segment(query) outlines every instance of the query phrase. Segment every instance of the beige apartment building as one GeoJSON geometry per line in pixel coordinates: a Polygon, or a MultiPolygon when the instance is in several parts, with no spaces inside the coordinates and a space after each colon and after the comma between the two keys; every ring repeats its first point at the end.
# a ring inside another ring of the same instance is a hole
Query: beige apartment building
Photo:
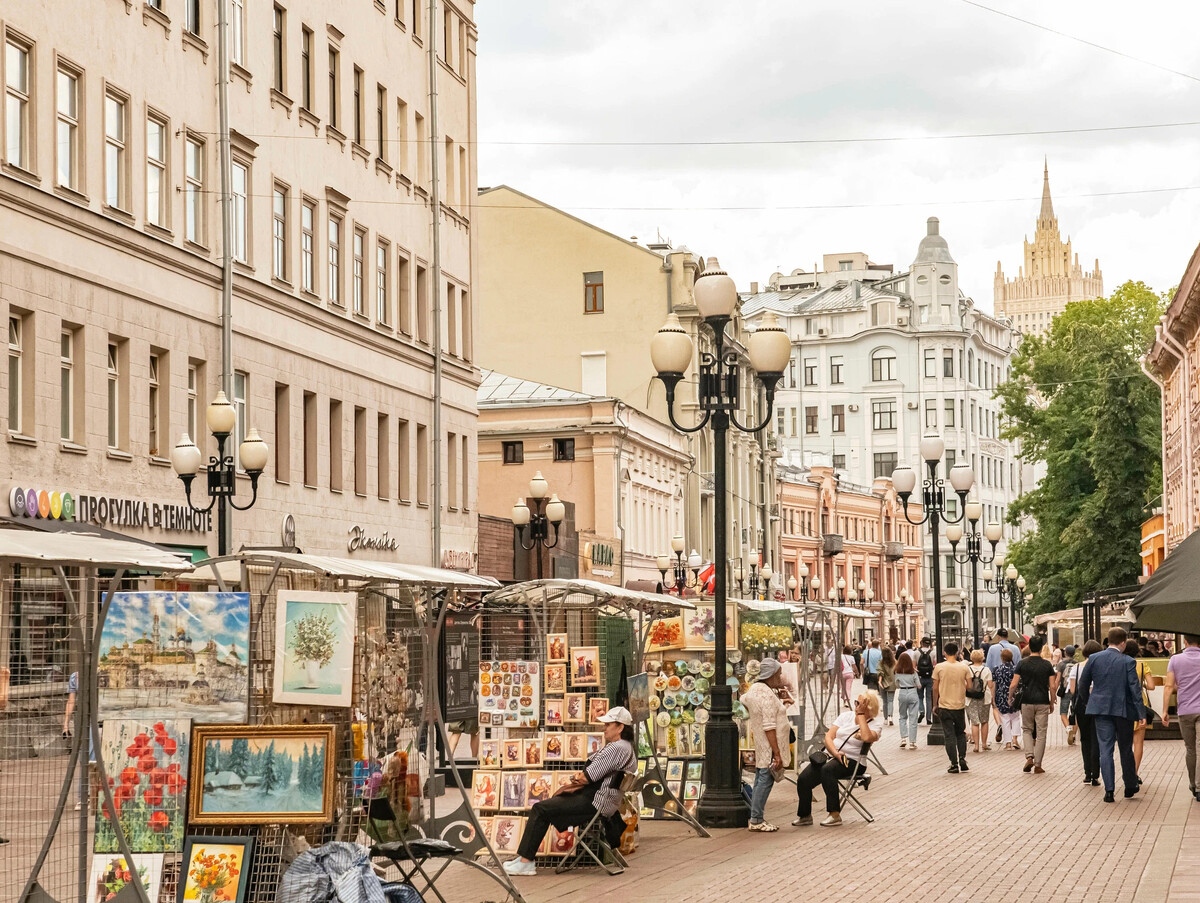
{"type": "MultiPolygon", "coordinates": [[[[670,312],[676,313],[693,340],[696,358],[677,394],[676,417],[685,426],[700,420],[695,393],[699,354],[713,347],[707,328],[702,331],[692,289],[705,264],[702,255],[662,240],[645,245],[618,236],[512,188],[501,186],[480,190],[475,209],[479,238],[479,293],[488,300],[480,313],[479,363],[486,369],[596,397],[613,398],[663,425],[669,423],[664,391],[650,361],[650,342],[670,312]]],[[[754,435],[730,430],[728,462],[728,548],[733,556],[743,547],[775,548],[774,466],[777,455],[754,435]]],[[[689,550],[694,546],[708,562],[712,560],[714,511],[712,431],[687,436],[687,451],[693,463],[684,491],[682,532],[689,550]]],[[[745,422],[757,422],[760,399],[752,393],[739,309],[726,333],[744,368],[745,422]]]]}
{"type": "Polygon", "coordinates": [[[1047,164],[1044,170],[1043,194],[1033,242],[1025,239],[1023,262],[1016,278],[1006,279],[999,260],[994,280],[994,308],[997,317],[1010,317],[1016,329],[1025,334],[1039,335],[1048,330],[1052,320],[1072,301],[1104,296],[1103,278],[1097,258],[1092,271],[1084,271],[1069,239],[1063,241],[1051,199],[1047,164]]]}
{"type": "MultiPolygon", "coordinates": [[[[286,519],[304,551],[440,564],[475,552],[476,387],[472,201],[475,189],[475,31],[470,0],[437,0],[437,33],[428,33],[428,3],[337,0],[229,0],[232,254],[233,402],[239,414],[236,440],[256,427],[273,450],[253,510],[234,515],[231,545],[279,545],[286,519]],[[433,284],[429,46],[436,45],[442,276],[433,284]],[[441,442],[434,442],[434,311],[441,309],[444,371],[441,442]],[[443,549],[432,548],[432,453],[441,448],[443,549]]],[[[168,455],[185,431],[212,454],[203,413],[221,383],[222,220],[220,202],[217,3],[213,0],[155,0],[85,4],[63,0],[29,0],[0,8],[5,103],[0,180],[0,303],[8,320],[9,364],[1,378],[8,401],[0,478],[14,516],[29,517],[27,506],[14,505],[15,490],[71,494],[77,518],[200,553],[216,552],[212,519],[189,514],[168,455]]],[[[238,501],[249,499],[249,479],[241,479],[238,501]]]]}
{"type": "Polygon", "coordinates": [[[684,495],[692,462],[683,435],[613,397],[598,397],[486,371],[479,390],[479,513],[509,518],[516,499],[527,497],[529,480],[540,471],[554,494],[574,505],[574,523],[579,542],[578,576],[607,583],[653,590],[660,579],[655,557],[670,551],[672,537],[683,529],[684,495]]]}

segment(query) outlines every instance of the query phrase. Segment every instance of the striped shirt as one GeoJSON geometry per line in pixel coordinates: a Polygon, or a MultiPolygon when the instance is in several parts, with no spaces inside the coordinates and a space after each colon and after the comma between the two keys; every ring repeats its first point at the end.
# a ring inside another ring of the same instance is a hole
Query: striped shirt
{"type": "Polygon", "coordinates": [[[625,740],[618,739],[602,747],[588,762],[583,770],[589,781],[600,784],[593,798],[593,805],[602,816],[610,816],[618,810],[621,800],[620,784],[624,774],[636,772],[636,756],[632,744],[625,740]]]}

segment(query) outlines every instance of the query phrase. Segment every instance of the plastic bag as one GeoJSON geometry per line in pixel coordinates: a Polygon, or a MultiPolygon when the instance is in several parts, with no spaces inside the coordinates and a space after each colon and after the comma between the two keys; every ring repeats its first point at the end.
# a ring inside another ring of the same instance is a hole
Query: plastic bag
{"type": "Polygon", "coordinates": [[[620,814],[625,826],[620,839],[619,850],[624,855],[629,855],[637,851],[638,835],[640,816],[636,807],[626,799],[620,807],[620,814]]]}

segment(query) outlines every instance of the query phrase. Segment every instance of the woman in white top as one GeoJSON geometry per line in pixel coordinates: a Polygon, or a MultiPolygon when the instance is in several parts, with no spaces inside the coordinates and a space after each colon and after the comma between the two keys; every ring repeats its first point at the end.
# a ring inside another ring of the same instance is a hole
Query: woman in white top
{"type": "Polygon", "coordinates": [[[792,823],[796,827],[812,825],[812,792],[819,785],[824,787],[828,817],[820,825],[829,827],[841,825],[839,780],[852,776],[856,770],[866,769],[863,760],[863,745],[878,741],[884,726],[884,719],[880,717],[881,700],[876,692],[868,690],[860,694],[853,711],[842,712],[824,736],[824,748],[830,758],[821,768],[816,768],[810,761],[797,777],[798,802],[797,817],[792,823]]]}
{"type": "Polygon", "coordinates": [[[843,698],[844,705],[848,710],[850,706],[852,684],[856,676],[856,664],[851,648],[848,644],[843,646],[843,650],[841,658],[841,671],[843,698]]]}

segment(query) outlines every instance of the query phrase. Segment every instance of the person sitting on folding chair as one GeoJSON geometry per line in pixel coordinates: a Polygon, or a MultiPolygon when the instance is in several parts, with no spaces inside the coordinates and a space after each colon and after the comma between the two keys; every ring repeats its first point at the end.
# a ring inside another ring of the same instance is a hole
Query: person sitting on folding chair
{"type": "Polygon", "coordinates": [[[886,722],[879,716],[881,703],[880,698],[874,691],[867,690],[858,696],[854,710],[840,714],[824,736],[825,751],[818,750],[810,755],[810,762],[797,776],[798,803],[797,818],[792,822],[793,826],[812,826],[812,792],[819,784],[824,787],[828,814],[821,826],[837,826],[841,824],[841,802],[839,780],[858,776],[866,769],[866,763],[862,753],[864,744],[872,744],[878,740],[886,722]],[[817,760],[823,760],[819,767],[817,760]]]}
{"type": "Polygon", "coordinates": [[[536,874],[535,856],[551,824],[560,831],[587,825],[598,812],[610,846],[616,846],[626,826],[618,812],[621,801],[620,785],[625,775],[636,772],[637,763],[632,715],[626,708],[617,706],[598,718],[604,725],[605,745],[589,759],[583,770],[574,774],[572,781],[549,799],[533,804],[518,849],[518,857],[505,863],[504,868],[509,875],[530,876],[536,874]]]}

